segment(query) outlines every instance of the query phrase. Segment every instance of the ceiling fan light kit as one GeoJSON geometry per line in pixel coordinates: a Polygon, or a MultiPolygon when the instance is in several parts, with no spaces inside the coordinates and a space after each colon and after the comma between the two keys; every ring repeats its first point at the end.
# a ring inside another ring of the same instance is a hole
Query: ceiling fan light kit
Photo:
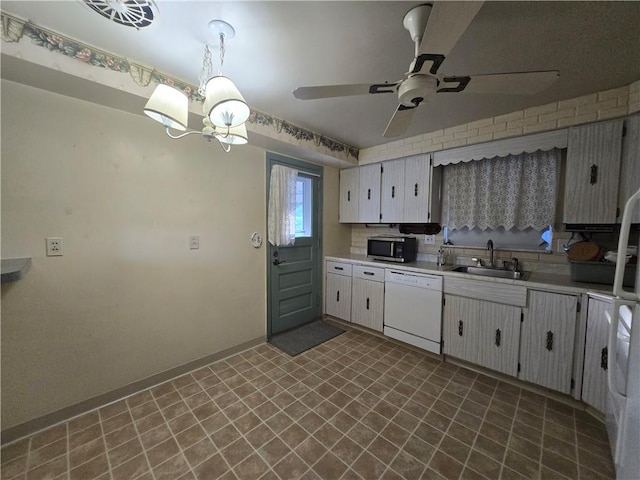
{"type": "Polygon", "coordinates": [[[225,152],[229,152],[232,145],[240,145],[248,143],[247,132],[245,123],[250,114],[250,109],[245,100],[233,82],[221,72],[224,60],[224,37],[233,38],[235,31],[231,25],[221,20],[212,20],[208,25],[210,30],[219,35],[220,43],[220,71],[218,75],[212,76],[212,68],[211,55],[209,48],[205,46],[202,71],[200,78],[200,85],[198,90],[205,98],[203,103],[204,125],[202,131],[189,131],[180,135],[173,135],[170,129],[183,131],[187,130],[188,113],[188,98],[183,92],[164,84],[159,84],[149,99],[144,109],[146,115],[164,125],[167,135],[175,140],[193,134],[201,134],[208,142],[216,138],[225,152]]]}
{"type": "Polygon", "coordinates": [[[436,94],[453,93],[528,95],[537,93],[549,87],[559,76],[558,71],[518,72],[468,76],[454,76],[441,74],[440,69],[444,65],[445,70],[447,57],[472,22],[484,3],[480,1],[469,2],[440,1],[432,3],[420,4],[410,10],[403,18],[403,26],[407,30],[415,46],[415,56],[404,79],[394,82],[362,84],[299,87],[293,91],[294,98],[306,100],[369,94],[396,93],[398,100],[398,107],[388,123],[384,133],[384,137],[394,137],[404,134],[407,130],[418,106],[436,94]]]}

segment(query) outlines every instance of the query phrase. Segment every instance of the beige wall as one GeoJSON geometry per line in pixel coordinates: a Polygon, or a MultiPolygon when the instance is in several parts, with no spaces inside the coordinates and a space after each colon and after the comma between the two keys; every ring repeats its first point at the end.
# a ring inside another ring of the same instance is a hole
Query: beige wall
{"type": "MultiPolygon", "coordinates": [[[[251,232],[258,231],[266,237],[265,176],[265,151],[248,145],[224,154],[220,147],[195,136],[180,140],[168,139],[159,125],[142,116],[134,115],[2,80],[2,258],[31,256],[33,265],[21,281],[2,285],[2,422],[3,430],[166,370],[266,335],[266,292],[265,247],[254,249],[250,243],[251,232]],[[45,257],[46,236],[63,236],[64,257],[45,257]],[[200,235],[200,250],[189,250],[188,236],[200,235]]],[[[350,229],[337,225],[337,201],[328,189],[337,188],[338,170],[325,166],[325,228],[330,234],[325,248],[333,250],[350,246],[350,229]],[[344,230],[342,247],[335,230],[344,230]]]]}

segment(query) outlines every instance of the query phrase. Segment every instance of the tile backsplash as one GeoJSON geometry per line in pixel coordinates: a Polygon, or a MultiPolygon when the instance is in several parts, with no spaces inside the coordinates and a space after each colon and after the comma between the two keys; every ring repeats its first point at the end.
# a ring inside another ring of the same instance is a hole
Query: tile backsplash
{"type": "MultiPolygon", "coordinates": [[[[494,250],[495,264],[500,265],[502,261],[518,258],[522,270],[565,275],[570,275],[570,267],[567,256],[562,247],[571,237],[571,233],[561,232],[554,232],[552,252],[542,252],[500,249],[499,244],[494,250]]],[[[359,224],[353,224],[352,231],[351,254],[366,254],[367,238],[371,236],[387,234],[399,234],[398,228],[380,227],[369,227],[359,224]]],[[[445,246],[445,251],[449,253],[446,264],[474,265],[472,258],[481,258],[485,262],[488,258],[488,252],[482,247],[457,246],[445,246]]],[[[439,248],[443,246],[444,240],[442,232],[436,235],[435,245],[424,245],[424,235],[415,235],[418,239],[418,260],[435,262],[439,248]]]]}

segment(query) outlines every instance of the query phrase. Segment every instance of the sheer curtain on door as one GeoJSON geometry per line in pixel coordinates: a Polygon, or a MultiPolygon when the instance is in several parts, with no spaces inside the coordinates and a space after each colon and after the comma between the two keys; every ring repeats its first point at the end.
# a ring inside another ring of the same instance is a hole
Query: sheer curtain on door
{"type": "Polygon", "coordinates": [[[443,225],[451,229],[476,228],[482,230],[499,228],[523,230],[530,227],[539,231],[554,223],[558,180],[561,156],[561,150],[556,148],[548,151],[538,151],[463,163],[445,165],[443,173],[442,207],[443,225]]]}
{"type": "Polygon", "coordinates": [[[275,246],[280,246],[293,245],[295,241],[295,230],[296,186],[298,171],[294,169],[281,165],[274,165],[271,170],[269,194],[268,217],[268,241],[275,246]]]}

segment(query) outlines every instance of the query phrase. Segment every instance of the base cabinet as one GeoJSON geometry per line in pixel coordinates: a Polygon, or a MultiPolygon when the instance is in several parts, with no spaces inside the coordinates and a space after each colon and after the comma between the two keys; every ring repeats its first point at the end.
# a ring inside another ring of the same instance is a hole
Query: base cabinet
{"type": "Polygon", "coordinates": [[[555,390],[569,394],[571,390],[571,382],[576,321],[578,309],[578,298],[574,296],[540,291],[529,290],[529,307],[523,319],[520,352],[521,371],[519,378],[555,390]]]}
{"type": "Polygon", "coordinates": [[[520,307],[512,306],[446,294],[443,322],[444,353],[512,376],[517,375],[521,311],[520,307]]]}
{"type": "Polygon", "coordinates": [[[590,297],[588,302],[587,325],[584,367],[582,389],[582,400],[599,411],[604,412],[607,386],[608,348],[608,333],[609,325],[605,316],[607,312],[611,315],[612,307],[611,300],[590,297]]]}
{"type": "Polygon", "coordinates": [[[351,321],[356,324],[370,328],[377,331],[382,332],[383,328],[384,296],[384,283],[365,280],[358,278],[353,278],[352,289],[352,312],[351,321]]]}
{"type": "Polygon", "coordinates": [[[352,277],[351,279],[352,268],[351,264],[333,262],[329,261],[326,265],[327,270],[326,279],[325,312],[327,314],[350,322],[351,315],[352,277]]]}

